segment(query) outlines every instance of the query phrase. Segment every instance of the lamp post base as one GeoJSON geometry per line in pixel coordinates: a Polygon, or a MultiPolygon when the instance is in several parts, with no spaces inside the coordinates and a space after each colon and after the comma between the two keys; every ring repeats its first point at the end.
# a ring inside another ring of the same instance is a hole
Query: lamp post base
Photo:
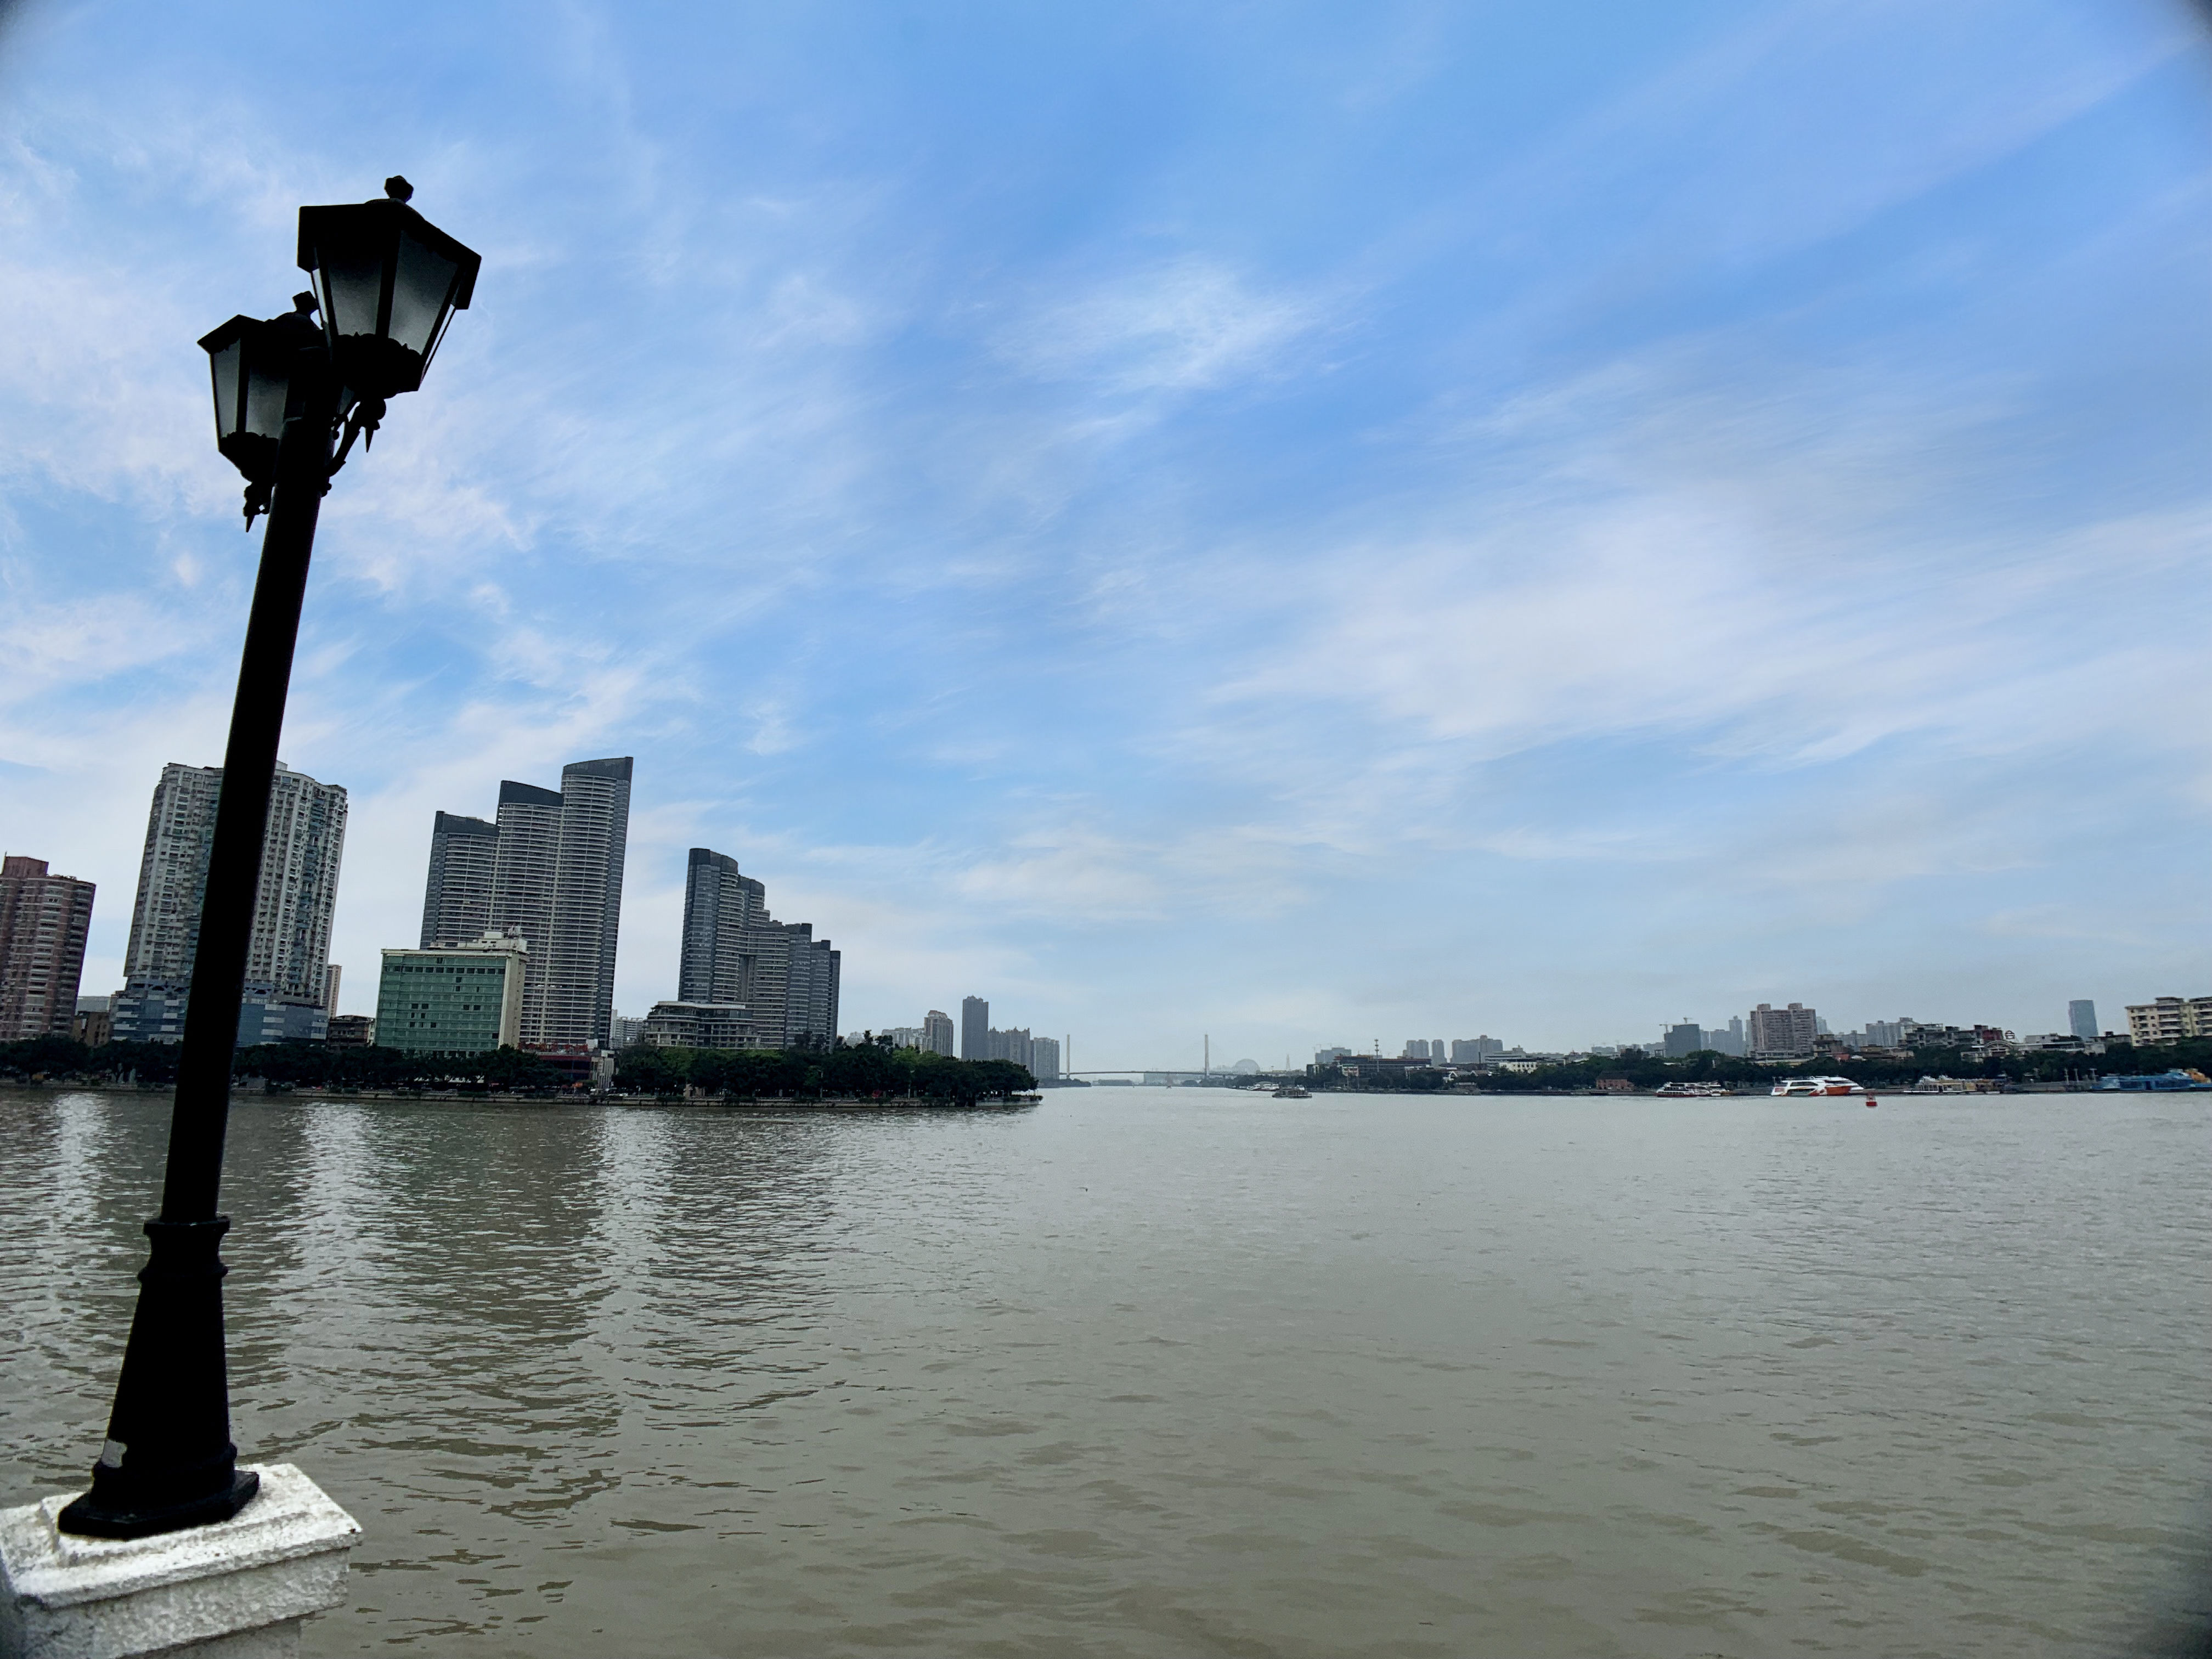
{"type": "Polygon", "coordinates": [[[131,1540],[221,1523],[236,1516],[252,1502],[258,1491],[259,1477],[252,1468],[234,1470],[229,1486],[185,1502],[151,1506],[129,1497],[105,1502],[100,1478],[105,1470],[95,1468],[94,1488],[70,1503],[57,1518],[59,1529],[74,1535],[114,1540],[131,1540]]]}
{"type": "Polygon", "coordinates": [[[61,1656],[164,1656],[164,1659],[276,1659],[297,1653],[301,1620],[342,1601],[349,1554],[360,1532],[353,1520],[295,1466],[279,1464],[239,1471],[258,1483],[258,1493],[231,1519],[182,1531],[126,1540],[88,1537],[58,1528],[67,1494],[0,1513],[0,1659],[61,1659],[61,1656]]]}

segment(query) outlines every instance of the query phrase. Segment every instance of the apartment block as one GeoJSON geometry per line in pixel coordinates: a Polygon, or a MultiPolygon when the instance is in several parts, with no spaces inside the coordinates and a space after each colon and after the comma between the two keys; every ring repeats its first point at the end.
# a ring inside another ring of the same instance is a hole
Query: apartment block
{"type": "Polygon", "coordinates": [[[2212,997],[2182,998],[2178,996],[2160,996],[2146,1004],[2126,1006],[2130,1039],[2138,1045],[2159,1045],[2191,1038],[2212,1036],[2212,997]]]}
{"type": "MultiPolygon", "coordinates": [[[[763,884],[742,874],[734,858],[702,847],[690,853],[678,983],[679,1004],[747,1009],[745,1046],[787,1047],[834,1040],[841,999],[842,955],[828,941],[813,939],[811,923],[779,923],[769,915],[763,884]]],[[[716,1029],[734,1034],[738,1024],[726,1020],[716,1029]]]]}
{"type": "MultiPolygon", "coordinates": [[[[237,1041],[240,1044],[324,1039],[327,1031],[326,968],[348,811],[347,793],[278,764],[272,783],[237,1041]]],[[[184,1033],[222,770],[172,763],[166,766],[153,798],[125,963],[125,988],[112,1000],[112,1030],[117,1040],[178,1042],[184,1033]]]]}
{"type": "Polygon", "coordinates": [[[1747,1051],[1751,1058],[1788,1059],[1809,1057],[1814,1051],[1814,1039],[1820,1035],[1818,1017],[1814,1009],[1794,1001],[1780,1010],[1762,1003],[1751,1012],[1747,1021],[1747,1051]]]}
{"type": "Polygon", "coordinates": [[[109,995],[81,995],[77,998],[73,1030],[76,1039],[88,1048],[99,1048],[112,1039],[112,999],[109,995]]]}
{"type": "Polygon", "coordinates": [[[23,855],[0,856],[0,1042],[15,1042],[44,1036],[70,1037],[75,1030],[82,963],[95,890],[94,884],[50,872],[47,861],[23,855]]]}
{"type": "Polygon", "coordinates": [[[956,1030],[951,1018],[943,1012],[932,1009],[927,1014],[921,1028],[922,1036],[919,1046],[926,1051],[950,1057],[956,1054],[956,1030]]]}
{"type": "Polygon", "coordinates": [[[493,927],[493,902],[500,838],[498,824],[488,820],[440,811],[435,814],[423,912],[418,942],[420,949],[432,949],[478,938],[493,927]]]}
{"type": "Polygon", "coordinates": [[[674,1000],[658,1003],[644,1021],[641,1041],[647,1047],[709,1049],[732,1049],[781,1046],[773,1040],[765,1040],[750,1010],[744,1005],[674,1000]]]}

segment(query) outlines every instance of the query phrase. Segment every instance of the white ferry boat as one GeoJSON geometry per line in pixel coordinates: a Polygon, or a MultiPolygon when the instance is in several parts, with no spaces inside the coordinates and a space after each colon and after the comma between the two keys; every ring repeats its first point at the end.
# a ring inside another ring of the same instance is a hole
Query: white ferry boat
{"type": "Polygon", "coordinates": [[[1728,1085],[1716,1082],[1677,1080],[1665,1083],[1654,1091],[1655,1098],[1712,1098],[1727,1097],[1733,1092],[1728,1085]]]}
{"type": "Polygon", "coordinates": [[[1835,1097],[1857,1095],[1864,1092],[1862,1086],[1847,1079],[1839,1077],[1794,1077],[1778,1082],[1770,1091],[1772,1097],[1835,1097]]]}

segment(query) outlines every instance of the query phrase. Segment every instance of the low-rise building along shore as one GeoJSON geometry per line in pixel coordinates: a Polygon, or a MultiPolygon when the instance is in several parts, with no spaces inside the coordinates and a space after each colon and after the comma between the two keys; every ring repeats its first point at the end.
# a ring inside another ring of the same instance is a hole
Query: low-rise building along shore
{"type": "Polygon", "coordinates": [[[2189,998],[2161,995],[2145,1004],[2126,1006],[2130,1039],[2138,1045],[2151,1046],[2187,1039],[2212,1036],[2212,996],[2189,998]]]}
{"type": "Polygon", "coordinates": [[[520,935],[489,930],[475,940],[427,949],[388,949],[383,951],[374,1032],[378,1046],[416,1053],[470,1054],[520,1044],[524,1012],[528,945],[520,935]]]}

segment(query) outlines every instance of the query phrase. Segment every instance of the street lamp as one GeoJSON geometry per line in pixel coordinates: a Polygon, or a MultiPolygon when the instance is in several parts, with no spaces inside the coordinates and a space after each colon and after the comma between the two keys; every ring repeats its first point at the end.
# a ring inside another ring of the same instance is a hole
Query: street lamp
{"type": "Polygon", "coordinates": [[[374,433],[389,397],[416,389],[453,311],[468,306],[481,258],[406,206],[412,187],[395,177],[374,203],[301,209],[299,262],[317,283],[285,317],[263,321],[236,316],[199,342],[210,355],[220,450],[246,478],[246,520],[268,514],[227,748],[180,1055],[160,1216],[143,1226],[151,1242],[104,1444],[89,1489],[62,1511],[62,1531],[112,1539],[147,1536],[227,1520],[254,1497],[258,1476],[237,1468],[229,1420],[218,1246],[230,1223],[217,1209],[230,1081],[271,786],[319,501],[357,432],[374,433]]]}

